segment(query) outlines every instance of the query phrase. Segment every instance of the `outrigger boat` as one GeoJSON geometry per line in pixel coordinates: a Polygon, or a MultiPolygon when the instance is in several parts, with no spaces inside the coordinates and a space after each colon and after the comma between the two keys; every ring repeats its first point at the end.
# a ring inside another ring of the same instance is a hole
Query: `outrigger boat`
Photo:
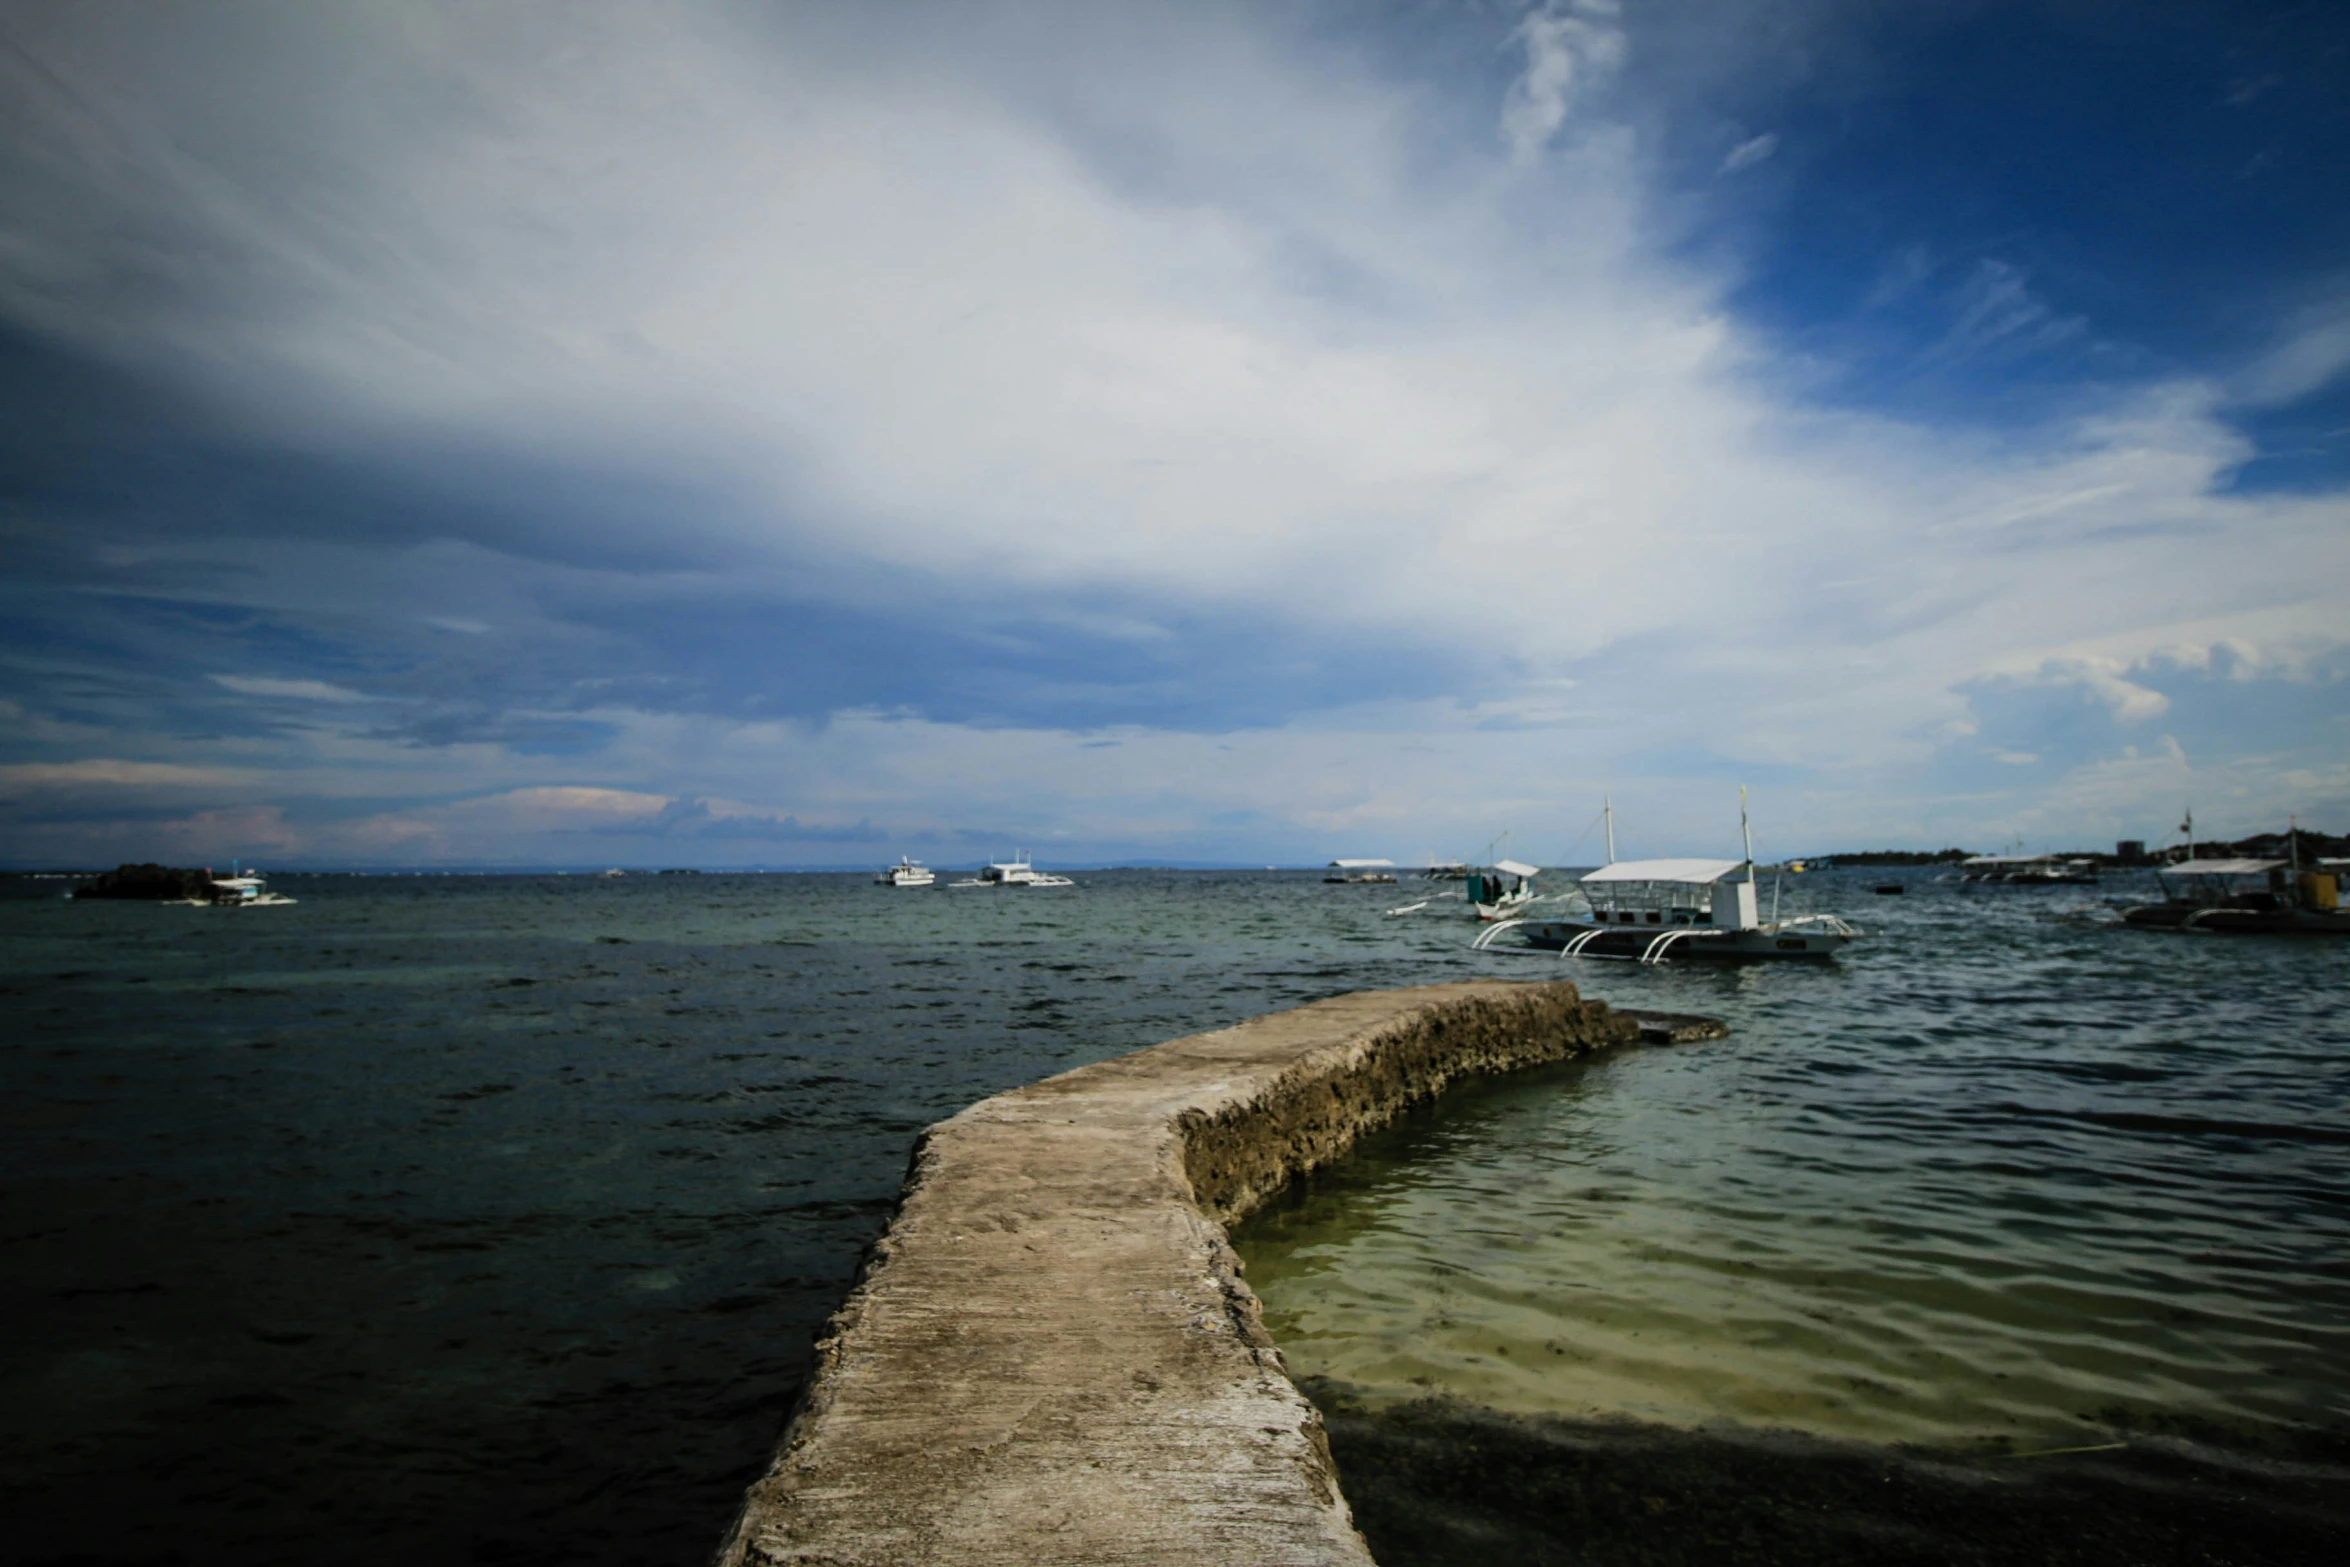
{"type": "Polygon", "coordinates": [[[1506,920],[1535,898],[1530,880],[1537,874],[1537,868],[1506,858],[1495,861],[1490,867],[1474,870],[1467,875],[1463,894],[1478,920],[1489,922],[1506,920]]]}
{"type": "Polygon", "coordinates": [[[2164,895],[2160,903],[2124,908],[2123,922],[2136,927],[2205,934],[2350,935],[2350,915],[2340,907],[2340,862],[2320,861],[2314,871],[2301,870],[2297,826],[2288,831],[2289,859],[2196,858],[2191,807],[2180,828],[2187,841],[2181,858],[2155,870],[2164,895]]]}
{"type": "Polygon", "coordinates": [[[935,874],[922,864],[902,855],[898,865],[884,869],[876,878],[878,884],[901,888],[929,887],[935,884],[935,874]]]}
{"type": "Polygon", "coordinates": [[[1005,862],[992,862],[981,869],[975,878],[952,882],[951,887],[1067,887],[1076,885],[1071,878],[1036,871],[1030,862],[1027,851],[1017,851],[1012,860],[1005,862]]]}
{"type": "Polygon", "coordinates": [[[1619,958],[1651,964],[1682,957],[1739,961],[1795,959],[1827,960],[1863,933],[1835,915],[1815,914],[1778,918],[1775,888],[1772,919],[1760,918],[1758,885],[1741,789],[1741,815],[1746,857],[1738,861],[1687,858],[1615,861],[1611,805],[1607,806],[1609,863],[1581,877],[1579,885],[1590,912],[1516,919],[1495,923],[1472,944],[1484,949],[1504,931],[1518,931],[1526,946],[1572,956],[1619,958]]]}
{"type": "Polygon", "coordinates": [[[2299,871],[2290,861],[2247,859],[2187,859],[2156,870],[2164,901],[2123,910],[2123,921],[2134,927],[2206,934],[2350,935],[2350,913],[2341,909],[2339,878],[2322,871],[2299,871]]]}
{"type": "Polygon", "coordinates": [[[195,906],[242,908],[294,905],[298,900],[270,891],[262,873],[248,872],[224,878],[211,877],[207,893],[178,901],[195,906]]]}

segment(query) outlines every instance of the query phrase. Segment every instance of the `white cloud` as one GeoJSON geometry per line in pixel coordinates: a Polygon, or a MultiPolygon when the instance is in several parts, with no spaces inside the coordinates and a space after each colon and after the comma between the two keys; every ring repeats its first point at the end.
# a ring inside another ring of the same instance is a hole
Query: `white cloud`
{"type": "Polygon", "coordinates": [[[2029,285],[2029,274],[2024,269],[1993,258],[1980,260],[1955,295],[1956,315],[1937,349],[1945,359],[1967,359],[1991,353],[2027,354],[2081,337],[2087,328],[2084,317],[2056,313],[2029,285]]]}
{"type": "MultiPolygon", "coordinates": [[[[1731,282],[1666,249],[1631,136],[1581,117],[1626,50],[1612,5],[1533,9],[1510,34],[1523,69],[1456,132],[1418,84],[1283,37],[1245,10],[1127,15],[1163,47],[1110,50],[1082,7],[1051,16],[1080,62],[1050,92],[1003,14],[932,12],[935,27],[716,8],[567,7],[560,29],[471,7],[317,13],[273,51],[212,22],[64,31],[45,58],[78,97],[26,95],[47,132],[19,145],[0,226],[0,298],[95,348],[189,380],[241,422],[334,452],[440,441],[707,481],[729,496],[733,572],[810,543],[878,566],[993,583],[1089,588],[1319,628],[1433,639],[1503,672],[1469,710],[1433,703],[1326,715],[1268,735],[1131,736],[1114,752],[1042,735],[844,716],[876,752],[715,723],[640,752],[653,719],[607,713],[624,738],[575,774],[618,796],[549,794],[541,765],[487,746],[419,755],[354,739],[302,754],[283,785],[357,793],[336,769],[499,802],[381,818],[383,841],[491,844],[505,827],[639,819],[703,794],[824,821],[947,821],[947,799],[1044,826],[1053,806],[1094,832],[1164,830],[1234,812],[1339,832],[1426,821],[1434,834],[1601,787],[1614,760],[1699,738],[1723,754],[1886,777],[1968,722],[1955,688],[1990,673],[2064,669],[2131,723],[2160,715],[2164,699],[2126,672],[2168,645],[2336,645],[2345,637],[2350,515],[2340,495],[2248,496],[2228,487],[2249,450],[2213,384],[2116,385],[2061,422],[1997,439],[1801,405],[1777,387],[1769,347],[1730,315],[1731,282]],[[1540,785],[1462,781],[1464,732],[1540,785]],[[747,754],[792,772],[779,794],[736,766],[747,754]]],[[[2083,334],[1995,260],[1968,275],[1943,352],[1952,357],[2035,351],[2083,334]]],[[[2267,397],[2336,373],[2335,327],[2316,319],[2246,384],[2267,397]]],[[[241,694],[325,702],[359,695],[321,681],[213,677],[241,694]]],[[[470,636],[529,622],[488,600],[425,623],[470,636]]],[[[1153,622],[1119,614],[1088,623],[1147,644],[1153,622]]],[[[1752,166],[1777,145],[1764,134],[1733,150],[1724,169],[1752,166]]],[[[382,579],[347,569],[329,590],[370,596],[382,579]]]]}
{"type": "Polygon", "coordinates": [[[25,763],[0,765],[0,794],[17,794],[35,790],[75,790],[93,788],[192,788],[214,790],[226,787],[250,787],[264,776],[253,770],[108,758],[91,758],[64,763],[25,763]]]}
{"type": "Polygon", "coordinates": [[[2159,691],[2130,680],[2131,667],[2116,659],[2072,658],[2044,660],[2023,683],[2047,686],[2074,686],[2108,707],[2120,723],[2142,723],[2162,716],[2170,710],[2170,699],[2159,691]]]}
{"type": "Polygon", "coordinates": [[[369,700],[365,694],[316,680],[290,679],[213,674],[208,678],[215,684],[242,695],[309,701],[346,702],[369,700]]]}
{"type": "Polygon", "coordinates": [[[1524,50],[1525,67],[1511,85],[1502,110],[1502,133],[1514,161],[1526,163],[1538,155],[1564,125],[1579,95],[1617,70],[1626,54],[1625,34],[1615,22],[1621,11],[1615,0],[1549,0],[1528,12],[1512,35],[1512,42],[1524,50]]]}
{"type": "Polygon", "coordinates": [[[2350,298],[2340,298],[2300,313],[2277,342],[2242,374],[2234,390],[2244,401],[2257,405],[2289,404],[2324,389],[2350,369],[2350,298]]]}
{"type": "Polygon", "coordinates": [[[1721,166],[1721,173],[1736,172],[1760,163],[1774,155],[1778,148],[1780,139],[1776,132],[1767,132],[1740,142],[1727,154],[1721,166]]]}

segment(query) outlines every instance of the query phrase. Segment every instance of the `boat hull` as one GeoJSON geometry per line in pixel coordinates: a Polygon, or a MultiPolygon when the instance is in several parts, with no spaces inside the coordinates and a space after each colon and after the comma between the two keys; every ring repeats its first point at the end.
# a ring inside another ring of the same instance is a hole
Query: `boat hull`
{"type": "Polygon", "coordinates": [[[1572,945],[1575,956],[1656,961],[1688,960],[1726,962],[1787,961],[1830,962],[1856,937],[1839,931],[1781,926],[1741,930],[1688,926],[1602,925],[1576,920],[1526,920],[1515,926],[1527,946],[1542,950],[1565,951],[1572,945]],[[1655,944],[1668,934],[1675,939],[1659,950],[1655,944]]]}
{"type": "Polygon", "coordinates": [[[2350,914],[2291,908],[2239,908],[2173,903],[2128,908],[2121,913],[2124,923],[2139,928],[2199,934],[2292,936],[2350,936],[2350,914]]]}

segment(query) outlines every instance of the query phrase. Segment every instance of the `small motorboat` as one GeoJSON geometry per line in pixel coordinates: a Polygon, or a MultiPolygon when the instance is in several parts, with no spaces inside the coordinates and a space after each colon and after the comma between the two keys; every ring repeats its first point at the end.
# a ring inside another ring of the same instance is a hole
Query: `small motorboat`
{"type": "Polygon", "coordinates": [[[878,884],[894,887],[908,888],[931,887],[936,881],[935,874],[919,862],[915,862],[906,856],[901,856],[901,861],[896,865],[885,869],[875,878],[878,884]]]}
{"type": "Polygon", "coordinates": [[[1466,879],[1464,894],[1478,920],[1490,922],[1509,918],[1534,898],[1531,882],[1538,868],[1510,859],[1499,859],[1490,867],[1473,870],[1466,879]]]}

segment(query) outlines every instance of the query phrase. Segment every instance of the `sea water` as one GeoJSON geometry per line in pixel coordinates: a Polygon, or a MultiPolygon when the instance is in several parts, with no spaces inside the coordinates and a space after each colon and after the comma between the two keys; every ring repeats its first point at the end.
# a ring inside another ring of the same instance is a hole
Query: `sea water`
{"type": "Polygon", "coordinates": [[[1474,928],[1456,900],[1388,918],[1443,885],[1323,886],[1317,874],[1125,872],[1049,891],[888,890],[852,876],[275,877],[295,906],[237,911],[62,901],[60,882],[11,879],[0,907],[0,1493],[26,1561],[701,1562],[772,1449],[816,1332],[887,1219],[915,1132],[975,1099],[1061,1069],[1343,991],[1489,974],[1573,977],[1603,999],[1721,1016],[1733,1036],[1472,1085],[1374,1138],[1243,1229],[1239,1242],[1294,1370],[1372,1400],[1442,1393],[1496,1411],[1626,1415],[1661,1426],[1748,1422],[1872,1440],[2045,1443],[2164,1413],[2242,1427],[2341,1428],[2350,1381],[2349,948],[2156,936],[2114,927],[2101,889],[1958,888],[1912,872],[1908,897],[1870,900],[1865,878],[1805,877],[1788,901],[1843,911],[1873,933],[1836,967],[1656,968],[1465,950],[1474,928]]]}

